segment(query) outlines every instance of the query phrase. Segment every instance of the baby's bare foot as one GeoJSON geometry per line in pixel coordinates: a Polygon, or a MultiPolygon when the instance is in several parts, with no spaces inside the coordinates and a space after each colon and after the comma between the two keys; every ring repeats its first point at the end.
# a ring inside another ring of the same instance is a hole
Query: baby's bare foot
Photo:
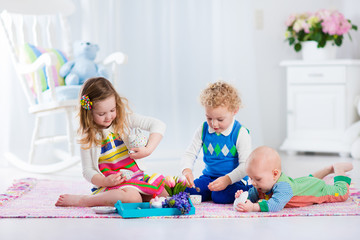
{"type": "Polygon", "coordinates": [[[55,204],[55,206],[68,207],[86,207],[86,205],[83,200],[87,197],[83,195],[77,195],[67,194],[63,194],[65,195],[60,195],[60,196],[55,204]]]}
{"type": "Polygon", "coordinates": [[[333,167],[335,175],[345,175],[345,173],[352,170],[353,168],[353,164],[349,162],[339,162],[341,163],[337,163],[333,164],[333,167]]]}
{"type": "Polygon", "coordinates": [[[326,175],[333,173],[334,173],[334,169],[333,165],[329,165],[329,166],[325,168],[325,171],[327,171],[327,174],[326,175]]]}

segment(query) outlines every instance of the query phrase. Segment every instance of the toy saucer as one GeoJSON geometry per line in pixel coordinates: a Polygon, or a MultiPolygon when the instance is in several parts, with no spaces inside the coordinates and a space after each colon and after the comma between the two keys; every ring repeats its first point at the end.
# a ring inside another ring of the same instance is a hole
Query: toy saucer
{"type": "Polygon", "coordinates": [[[96,207],[92,207],[92,209],[95,213],[100,214],[105,214],[116,213],[117,211],[118,210],[114,207],[106,206],[98,206],[96,207]]]}

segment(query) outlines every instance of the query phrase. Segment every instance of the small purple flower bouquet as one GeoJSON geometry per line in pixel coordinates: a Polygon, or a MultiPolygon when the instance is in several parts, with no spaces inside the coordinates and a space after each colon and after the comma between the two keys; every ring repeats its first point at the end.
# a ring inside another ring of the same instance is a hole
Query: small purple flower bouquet
{"type": "Polygon", "coordinates": [[[189,201],[189,198],[190,194],[185,192],[181,192],[168,198],[163,202],[163,208],[176,208],[182,213],[180,214],[185,214],[189,213],[191,209],[191,205],[189,201]]]}
{"type": "Polygon", "coordinates": [[[185,176],[177,177],[167,176],[165,179],[165,188],[168,193],[170,197],[169,197],[163,202],[162,207],[165,208],[176,208],[181,211],[182,214],[186,214],[190,212],[191,208],[191,203],[190,205],[189,198],[190,194],[185,192],[185,190],[187,186],[187,182],[185,176]]]}

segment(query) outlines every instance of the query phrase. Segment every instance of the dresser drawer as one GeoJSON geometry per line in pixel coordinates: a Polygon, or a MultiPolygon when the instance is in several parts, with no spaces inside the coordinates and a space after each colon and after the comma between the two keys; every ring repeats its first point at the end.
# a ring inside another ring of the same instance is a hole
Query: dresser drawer
{"type": "Polygon", "coordinates": [[[325,66],[323,67],[317,66],[315,67],[287,67],[287,78],[290,83],[296,83],[300,84],[304,83],[308,84],[315,83],[313,84],[330,83],[346,83],[346,66],[325,66]]]}

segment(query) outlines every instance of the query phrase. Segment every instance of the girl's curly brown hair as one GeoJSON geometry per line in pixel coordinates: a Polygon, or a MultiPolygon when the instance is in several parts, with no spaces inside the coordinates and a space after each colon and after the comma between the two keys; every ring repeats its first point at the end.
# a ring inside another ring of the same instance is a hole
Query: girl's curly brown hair
{"type": "MultiPolygon", "coordinates": [[[[127,99],[119,96],[119,95],[109,80],[101,77],[97,77],[86,80],[80,92],[80,98],[85,95],[87,95],[92,103],[95,104],[96,102],[104,100],[109,97],[114,96],[116,103],[116,117],[113,121],[112,124],[115,133],[119,133],[121,137],[124,137],[125,129],[128,129],[128,125],[126,115],[127,110],[129,110],[128,103],[127,99]]],[[[83,149],[89,149],[94,144],[99,146],[103,137],[101,129],[95,124],[91,110],[84,109],[83,107],[80,107],[79,113],[80,123],[78,133],[81,137],[79,141],[83,149]],[[96,137],[100,133],[101,138],[96,137]]]]}
{"type": "Polygon", "coordinates": [[[203,106],[206,107],[216,108],[222,106],[226,107],[230,111],[237,111],[241,106],[242,108],[242,102],[238,92],[236,88],[229,84],[223,81],[220,80],[214,83],[210,84],[209,85],[209,86],[201,92],[200,97],[200,101],[203,106]]]}

